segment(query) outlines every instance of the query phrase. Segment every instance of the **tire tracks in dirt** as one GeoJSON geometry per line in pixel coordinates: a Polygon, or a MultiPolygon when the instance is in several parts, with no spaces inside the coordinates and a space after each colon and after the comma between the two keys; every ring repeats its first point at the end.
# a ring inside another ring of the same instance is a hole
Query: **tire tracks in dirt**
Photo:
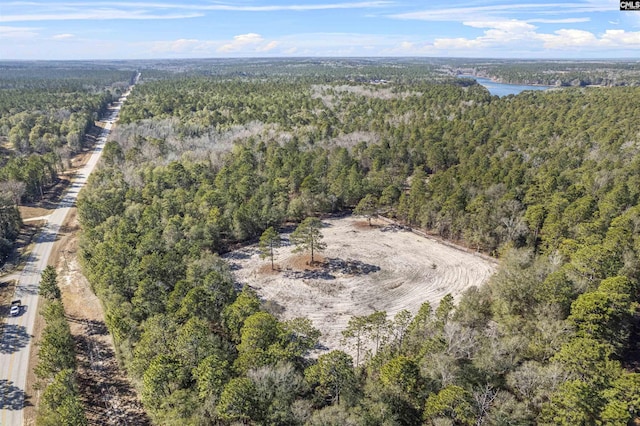
{"type": "Polygon", "coordinates": [[[260,260],[255,246],[249,246],[225,256],[234,262],[234,274],[238,282],[255,288],[262,299],[275,302],[284,308],[280,318],[308,317],[322,333],[321,344],[327,348],[349,350],[341,345],[342,333],[353,315],[368,315],[376,311],[386,311],[390,318],[405,308],[415,315],[423,302],[430,302],[434,308],[445,295],[451,293],[457,301],[467,288],[484,284],[495,271],[496,263],[487,258],[383,222],[378,220],[375,227],[366,226],[366,220],[351,217],[324,219],[322,232],[328,248],[321,254],[328,259],[354,260],[378,267],[377,271],[366,274],[343,274],[330,272],[333,278],[329,278],[320,271],[303,272],[308,255],[297,255],[292,252],[293,247],[285,245],[276,252],[275,261],[283,270],[276,273],[265,267],[266,260],[260,260]]]}

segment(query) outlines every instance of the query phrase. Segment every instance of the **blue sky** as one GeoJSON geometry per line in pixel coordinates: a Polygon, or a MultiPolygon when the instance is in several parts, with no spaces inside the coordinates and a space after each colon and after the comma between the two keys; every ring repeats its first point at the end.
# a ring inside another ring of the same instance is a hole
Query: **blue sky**
{"type": "Polygon", "coordinates": [[[154,0],[142,1],[58,0],[22,1],[0,0],[0,59],[138,59],[161,58],[342,56],[413,56],[523,58],[640,58],[640,12],[619,11],[619,0],[574,0],[569,2],[529,0],[511,3],[504,0],[434,1],[387,0],[371,1],[309,0],[247,0],[225,1],[203,0],[154,0]]]}

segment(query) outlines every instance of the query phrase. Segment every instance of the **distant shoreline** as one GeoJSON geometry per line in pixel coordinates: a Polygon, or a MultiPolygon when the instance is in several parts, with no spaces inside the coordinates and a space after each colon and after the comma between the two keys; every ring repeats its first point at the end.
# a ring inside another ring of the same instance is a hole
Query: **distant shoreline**
{"type": "MultiPolygon", "coordinates": [[[[504,82],[499,80],[495,77],[485,76],[470,74],[456,74],[456,77],[461,78],[480,78],[488,80],[496,84],[510,85],[519,86],[529,86],[542,87],[553,88],[570,87],[572,86],[552,85],[535,83],[519,82],[515,83],[511,82],[504,82]]],[[[602,87],[601,85],[596,87],[602,87]]]]}

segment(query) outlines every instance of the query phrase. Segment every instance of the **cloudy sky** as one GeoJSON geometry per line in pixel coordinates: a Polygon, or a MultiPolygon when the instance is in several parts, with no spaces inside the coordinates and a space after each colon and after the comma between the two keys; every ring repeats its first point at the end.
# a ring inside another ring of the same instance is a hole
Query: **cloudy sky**
{"type": "Polygon", "coordinates": [[[498,0],[440,1],[383,0],[377,1],[304,0],[150,0],[146,1],[56,0],[22,1],[0,0],[0,59],[136,59],[159,58],[340,56],[416,56],[526,58],[640,58],[640,11],[619,11],[619,0],[574,0],[565,2],[530,0],[512,1],[498,0]]]}

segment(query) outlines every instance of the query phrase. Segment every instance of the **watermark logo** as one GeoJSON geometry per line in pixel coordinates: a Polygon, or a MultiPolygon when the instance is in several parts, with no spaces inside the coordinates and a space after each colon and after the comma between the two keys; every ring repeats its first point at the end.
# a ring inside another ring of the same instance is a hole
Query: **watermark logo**
{"type": "Polygon", "coordinates": [[[620,0],[620,10],[623,11],[640,11],[640,1],[636,0],[620,0]]]}

